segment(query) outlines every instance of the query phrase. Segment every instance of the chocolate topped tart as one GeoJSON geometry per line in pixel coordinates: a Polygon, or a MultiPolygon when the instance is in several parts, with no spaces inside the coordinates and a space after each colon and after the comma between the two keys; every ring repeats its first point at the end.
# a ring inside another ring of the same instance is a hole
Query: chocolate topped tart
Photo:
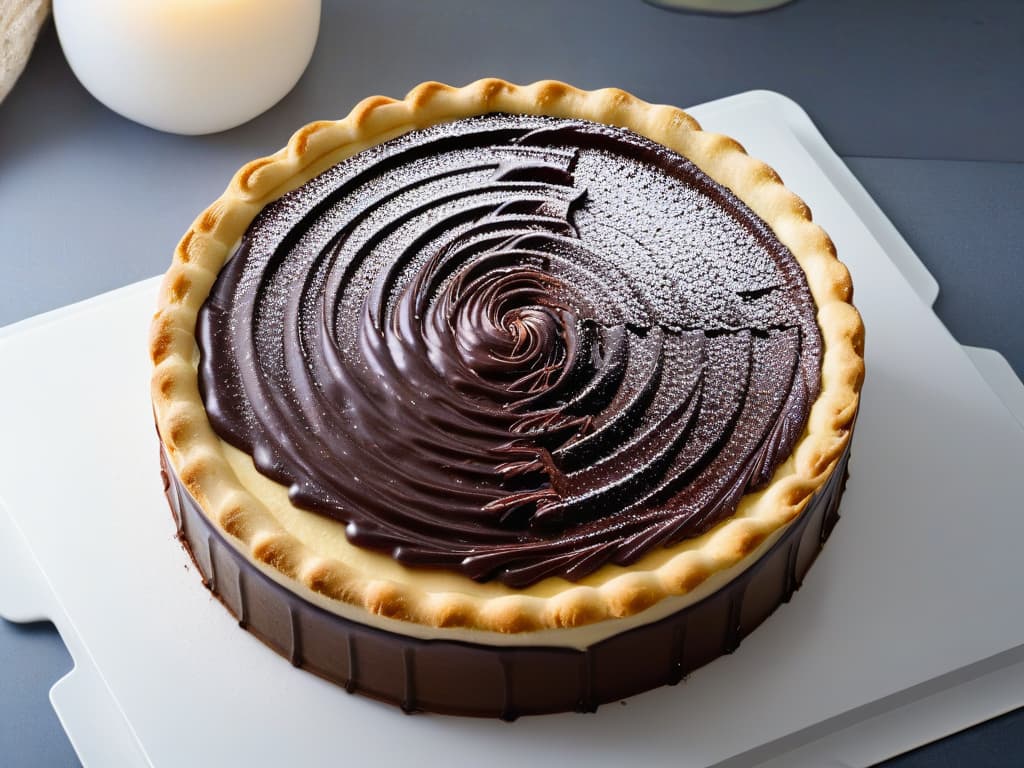
{"type": "Polygon", "coordinates": [[[836,520],[863,371],[862,330],[845,268],[804,204],[729,138],[704,133],[679,109],[646,104],[618,90],[585,92],[551,81],[526,87],[487,79],[459,89],[427,82],[402,101],[368,98],[343,120],[306,125],[280,153],[248,164],[180,241],[152,326],[153,395],[167,493],[184,541],[209,587],[247,628],[298,666],[406,709],[499,717],[583,709],[670,682],[734,647],[796,589],[836,520]]]}

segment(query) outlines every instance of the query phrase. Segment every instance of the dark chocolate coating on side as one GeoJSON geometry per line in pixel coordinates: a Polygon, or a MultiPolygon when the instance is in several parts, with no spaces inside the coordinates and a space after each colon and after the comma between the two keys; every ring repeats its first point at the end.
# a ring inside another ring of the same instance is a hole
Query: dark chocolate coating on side
{"type": "Polygon", "coordinates": [[[400,706],[407,712],[421,711],[512,720],[520,716],[568,711],[594,711],[597,706],[666,684],[675,684],[691,671],[737,648],[743,638],[793,595],[838,520],[838,506],[847,478],[848,446],[825,484],[766,554],[739,576],[703,600],[661,620],[623,632],[583,650],[549,647],[499,647],[443,640],[421,640],[365,626],[322,610],[274,582],[238,553],[209,522],[161,453],[165,490],[178,526],[179,538],[190,553],[207,586],[238,619],[240,624],[293,664],[356,692],[400,706]]]}

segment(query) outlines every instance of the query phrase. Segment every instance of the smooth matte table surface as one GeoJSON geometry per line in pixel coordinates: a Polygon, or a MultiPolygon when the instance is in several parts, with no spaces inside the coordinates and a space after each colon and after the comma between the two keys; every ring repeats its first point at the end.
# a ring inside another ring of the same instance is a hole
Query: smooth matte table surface
{"type": "MultiPolygon", "coordinates": [[[[686,106],[757,88],[779,91],[802,105],[936,277],[942,290],[935,309],[960,342],[997,349],[1024,376],[1024,251],[1020,244],[1024,191],[1024,3],[1014,0],[857,0],[799,0],[777,11],[735,18],[674,13],[633,0],[433,0],[429,3],[325,0],[319,43],[310,67],[294,91],[274,108],[242,127],[209,137],[181,137],[158,133],[125,120],[104,108],[79,85],[64,60],[52,25],[43,34],[27,70],[0,110],[0,326],[162,272],[177,240],[195,215],[220,193],[237,166],[283,146],[292,130],[311,120],[343,116],[361,97],[378,93],[399,96],[424,79],[461,84],[489,74],[520,82],[553,77],[587,88],[616,85],[650,101],[686,106]]],[[[48,624],[21,626],[0,620],[0,765],[73,766],[78,762],[46,698],[48,687],[72,666],[59,638],[48,624]]],[[[1000,767],[1024,765],[1024,709],[886,763],[886,768],[963,765],[1000,767]]]]}

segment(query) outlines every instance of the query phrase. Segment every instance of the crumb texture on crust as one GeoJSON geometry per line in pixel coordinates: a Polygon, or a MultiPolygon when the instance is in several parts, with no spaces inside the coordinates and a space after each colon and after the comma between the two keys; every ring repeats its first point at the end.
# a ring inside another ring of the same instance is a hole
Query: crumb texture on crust
{"type": "Polygon", "coordinates": [[[614,618],[634,616],[666,599],[688,595],[716,573],[733,570],[799,515],[813,494],[824,486],[851,437],[863,375],[863,324],[853,304],[851,279],[827,234],[813,221],[808,206],[784,186],[777,174],[728,137],[702,131],[696,121],[677,107],[648,104],[619,89],[584,91],[554,80],[519,86],[497,79],[482,79],[460,89],[431,81],[417,86],[402,101],[376,95],[363,100],[343,120],[314,122],[296,131],[284,149],[241,167],[221,196],[198,216],[179,243],[162,284],[150,332],[153,413],[172,468],[212,522],[229,535],[238,550],[282,580],[337,604],[338,613],[364,612],[432,628],[455,628],[513,634],[586,626],[614,618]],[[411,130],[490,111],[579,118],[628,128],[689,158],[711,178],[731,190],[773,229],[804,270],[815,303],[824,345],[820,396],[813,406],[806,427],[790,458],[779,466],[767,490],[745,496],[735,515],[700,537],[647,555],[629,569],[607,566],[578,584],[551,579],[524,590],[500,590],[463,579],[464,585],[425,587],[412,571],[381,578],[315,552],[287,530],[268,508],[241,483],[223,444],[210,426],[197,386],[196,316],[224,262],[255,216],[267,204],[353,154],[411,130]]]}

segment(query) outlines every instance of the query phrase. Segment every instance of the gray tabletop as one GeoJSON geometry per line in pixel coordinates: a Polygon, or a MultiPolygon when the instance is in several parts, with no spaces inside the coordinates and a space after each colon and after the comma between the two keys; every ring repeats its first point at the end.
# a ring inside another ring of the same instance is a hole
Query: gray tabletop
{"type": "MultiPolygon", "coordinates": [[[[736,18],[673,13],[634,0],[476,1],[325,0],[319,44],[309,68],[293,92],[269,112],[234,130],[207,137],[176,137],[140,127],[106,110],[79,85],[64,60],[53,28],[44,31],[29,67],[0,110],[0,326],[164,271],[175,243],[195,214],[217,195],[240,164],[281,147],[296,127],[311,120],[342,116],[361,97],[376,93],[400,96],[420,80],[433,79],[459,84],[490,74],[521,82],[553,77],[587,88],[616,85],[649,100],[685,106],[760,87],[778,91],[800,102],[930,269],[942,288],[936,311],[960,341],[997,350],[1024,376],[1024,261],[1019,232],[1024,204],[1024,146],[1018,129],[1024,119],[1024,4],[1018,0],[800,0],[778,11],[736,18]]],[[[0,764],[67,767],[78,762],[46,699],[48,689],[73,663],[50,624],[22,626],[0,621],[0,764]]],[[[885,764],[893,768],[954,765],[1013,766],[1024,764],[1024,711],[1018,711],[885,764]]]]}

